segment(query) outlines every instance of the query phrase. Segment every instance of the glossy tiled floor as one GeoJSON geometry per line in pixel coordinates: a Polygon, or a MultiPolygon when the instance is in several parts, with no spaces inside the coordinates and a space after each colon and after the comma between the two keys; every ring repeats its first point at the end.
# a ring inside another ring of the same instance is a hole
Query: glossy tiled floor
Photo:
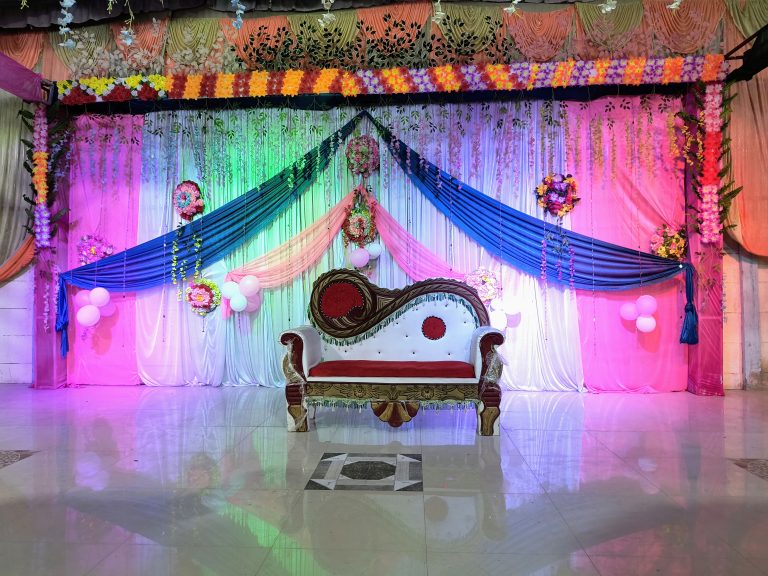
{"type": "Polygon", "coordinates": [[[412,423],[396,430],[378,422],[369,411],[317,410],[316,430],[305,434],[286,433],[281,391],[262,389],[209,389],[89,388],[39,392],[11,384],[0,388],[0,450],[35,451],[32,455],[0,468],[0,572],[3,576],[136,575],[160,576],[399,575],[407,576],[558,575],[768,575],[768,482],[733,463],[733,459],[768,458],[768,394],[732,392],[725,399],[696,397],[685,393],[651,396],[506,393],[500,437],[476,438],[474,412],[421,412],[412,423]],[[422,454],[423,492],[323,491],[303,489],[324,453],[422,454]]]}

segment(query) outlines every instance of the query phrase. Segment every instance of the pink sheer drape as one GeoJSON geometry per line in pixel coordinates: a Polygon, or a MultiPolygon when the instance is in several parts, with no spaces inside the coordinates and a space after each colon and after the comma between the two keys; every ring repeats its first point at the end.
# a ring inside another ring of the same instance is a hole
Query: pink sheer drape
{"type": "MultiPolygon", "coordinates": [[[[658,226],[665,224],[677,228],[683,226],[685,210],[682,167],[677,159],[674,140],[674,114],[680,107],[680,101],[661,97],[644,98],[603,98],[584,106],[570,105],[568,112],[568,166],[580,184],[582,201],[572,213],[571,222],[574,231],[642,251],[650,251],[650,238],[658,226]]],[[[683,281],[676,280],[623,292],[579,291],[577,295],[585,384],[591,392],[664,392],[686,390],[688,347],[678,343],[684,306],[683,281]],[[622,320],[619,311],[622,303],[635,301],[641,294],[650,294],[657,299],[656,328],[651,334],[639,333],[632,322],[622,320]]]]}
{"type": "Polygon", "coordinates": [[[42,79],[41,75],[32,71],[0,51],[0,89],[4,90],[28,102],[44,102],[42,90],[42,79]]]}
{"type": "MultiPolygon", "coordinates": [[[[114,247],[115,253],[136,245],[141,169],[141,155],[143,116],[116,115],[107,117],[86,115],[76,119],[70,178],[70,207],[72,216],[69,231],[68,268],[74,268],[81,265],[78,252],[78,243],[84,235],[98,235],[114,247]]],[[[75,321],[70,323],[70,339],[71,349],[68,355],[68,385],[109,384],[139,384],[136,361],[135,314],[135,293],[113,293],[110,298],[117,308],[111,317],[102,318],[96,326],[85,329],[75,321]]],[[[76,290],[70,290],[70,305],[74,307],[73,296],[76,290]]]]}

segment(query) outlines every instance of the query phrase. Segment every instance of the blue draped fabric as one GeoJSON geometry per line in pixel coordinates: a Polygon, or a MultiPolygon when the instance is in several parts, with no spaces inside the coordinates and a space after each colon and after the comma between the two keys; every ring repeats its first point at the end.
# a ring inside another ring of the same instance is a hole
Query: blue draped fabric
{"type": "Polygon", "coordinates": [[[454,224],[475,241],[499,259],[534,276],[545,276],[548,281],[560,283],[587,290],[625,290],[666,280],[684,272],[686,285],[685,317],[679,342],[689,344],[698,344],[698,321],[694,303],[694,273],[691,264],[668,259],[606,242],[573,232],[513,209],[458,180],[425,159],[397,138],[377,120],[367,115],[377,128],[382,139],[389,144],[390,152],[418,189],[454,224]]]}
{"type": "Polygon", "coordinates": [[[61,333],[61,353],[65,356],[68,350],[67,330],[69,319],[66,286],[70,285],[85,288],[100,286],[115,292],[137,291],[172,282],[174,241],[176,246],[176,276],[183,268],[190,277],[199,258],[202,268],[223,258],[263,229],[308,189],[315,179],[328,165],[340,145],[353,130],[363,116],[359,114],[300,159],[260,185],[234,200],[178,229],[119,253],[63,273],[59,276],[56,330],[61,333]]]}

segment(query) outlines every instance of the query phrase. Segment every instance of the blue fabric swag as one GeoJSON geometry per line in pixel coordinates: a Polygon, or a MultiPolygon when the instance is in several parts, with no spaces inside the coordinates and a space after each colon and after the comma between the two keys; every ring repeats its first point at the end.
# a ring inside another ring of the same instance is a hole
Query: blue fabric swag
{"type": "Polygon", "coordinates": [[[138,291],[155,287],[172,281],[173,266],[172,261],[174,240],[177,247],[176,276],[182,268],[190,277],[199,258],[202,268],[223,258],[262,230],[302,195],[325,169],[343,141],[350,135],[363,116],[359,114],[352,119],[300,159],[260,185],[213,211],[175,230],[126,250],[89,264],[64,272],[59,276],[56,329],[61,335],[61,353],[65,357],[69,349],[67,330],[69,319],[67,296],[67,285],[88,288],[99,286],[115,292],[138,291]]]}
{"type": "Polygon", "coordinates": [[[476,190],[446,173],[411,149],[366,112],[366,116],[373,122],[392,155],[414,184],[450,221],[491,254],[508,264],[534,276],[545,276],[547,281],[573,286],[578,289],[604,291],[625,290],[667,280],[681,273],[685,273],[686,293],[685,317],[679,342],[687,344],[698,344],[698,319],[694,303],[694,269],[690,263],[684,263],[606,242],[567,230],[514,209],[476,190]]]}

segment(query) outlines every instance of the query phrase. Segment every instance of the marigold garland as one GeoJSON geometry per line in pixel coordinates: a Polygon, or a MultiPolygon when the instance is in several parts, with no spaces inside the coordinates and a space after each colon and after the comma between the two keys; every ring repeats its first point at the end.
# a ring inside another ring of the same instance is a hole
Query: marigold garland
{"type": "Polygon", "coordinates": [[[657,82],[661,70],[661,83],[696,82],[714,82],[723,80],[728,69],[722,54],[708,54],[703,57],[704,65],[700,66],[701,55],[665,59],[641,58],[583,61],[567,60],[562,62],[501,64],[449,65],[430,68],[400,68],[348,71],[333,68],[320,70],[257,71],[237,73],[131,76],[127,78],[87,78],[57,82],[61,102],[67,105],[80,105],[95,102],[126,101],[130,100],[195,99],[215,97],[254,97],[338,93],[348,97],[360,95],[405,93],[460,92],[496,90],[529,90],[548,87],[636,84],[657,82]]]}

